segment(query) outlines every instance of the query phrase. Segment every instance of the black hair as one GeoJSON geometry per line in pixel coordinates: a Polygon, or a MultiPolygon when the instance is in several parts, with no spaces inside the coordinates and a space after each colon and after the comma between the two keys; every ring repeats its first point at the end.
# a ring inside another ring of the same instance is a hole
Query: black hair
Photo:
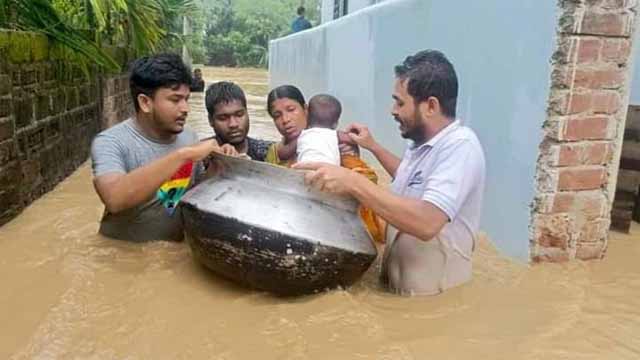
{"type": "Polygon", "coordinates": [[[242,106],[246,109],[247,105],[247,100],[244,91],[236,84],[232,82],[222,81],[210,85],[206,91],[205,100],[205,104],[209,117],[212,118],[215,114],[216,107],[220,104],[227,104],[237,100],[241,102],[242,106]]]}
{"type": "Polygon", "coordinates": [[[435,50],[424,50],[406,58],[402,64],[395,67],[395,73],[397,78],[401,80],[408,80],[407,90],[417,104],[426,100],[430,97],[434,97],[439,100],[443,115],[450,118],[456,118],[456,111],[458,91],[458,82],[455,70],[453,66],[443,53],[435,50]]]}
{"type": "Polygon", "coordinates": [[[297,8],[297,13],[300,17],[301,16],[305,13],[305,8],[302,6],[301,6],[297,8]]]}
{"type": "Polygon", "coordinates": [[[293,100],[297,102],[304,108],[306,104],[305,99],[301,91],[296,87],[292,85],[283,85],[274,89],[268,94],[267,101],[267,108],[269,115],[273,117],[272,110],[273,104],[276,100],[281,99],[287,98],[293,100]]]}
{"type": "Polygon", "coordinates": [[[308,127],[320,127],[334,129],[336,128],[342,111],[341,105],[338,99],[330,95],[324,94],[313,96],[309,101],[308,114],[308,127]]]}
{"type": "Polygon", "coordinates": [[[185,65],[179,55],[168,53],[142,57],[136,60],[131,64],[129,78],[130,90],[136,112],[140,110],[138,99],[138,95],[144,94],[152,98],[158,88],[170,88],[174,89],[182,85],[190,86],[192,82],[192,76],[189,67],[185,65]]]}

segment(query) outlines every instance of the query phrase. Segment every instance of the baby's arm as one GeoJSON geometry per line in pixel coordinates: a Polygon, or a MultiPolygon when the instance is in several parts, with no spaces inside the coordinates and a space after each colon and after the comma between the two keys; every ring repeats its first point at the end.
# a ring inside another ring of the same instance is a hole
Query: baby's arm
{"type": "Polygon", "coordinates": [[[337,130],[338,142],[342,144],[343,143],[349,144],[352,145],[356,143],[350,138],[350,137],[347,132],[339,130],[337,130]]]}
{"type": "Polygon", "coordinates": [[[339,148],[342,155],[352,155],[358,157],[360,156],[360,152],[357,143],[349,136],[347,132],[339,130],[337,132],[339,148]]]}
{"type": "Polygon", "coordinates": [[[296,156],[297,144],[297,139],[286,143],[283,141],[277,144],[278,159],[282,160],[287,160],[294,159],[296,156]]]}

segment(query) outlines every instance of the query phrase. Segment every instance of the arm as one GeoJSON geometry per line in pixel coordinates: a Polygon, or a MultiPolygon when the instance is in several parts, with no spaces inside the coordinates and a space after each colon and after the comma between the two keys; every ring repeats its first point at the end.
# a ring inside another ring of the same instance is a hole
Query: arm
{"type": "Polygon", "coordinates": [[[360,158],[360,150],[358,144],[352,139],[348,133],[344,131],[339,130],[337,131],[338,137],[338,141],[340,153],[341,157],[350,156],[360,158]]]}
{"type": "Polygon", "coordinates": [[[372,152],[373,154],[390,176],[394,177],[401,162],[400,158],[395,155],[377,143],[374,143],[368,150],[372,152]]]}
{"type": "Polygon", "coordinates": [[[350,192],[353,196],[365,206],[370,208],[377,214],[400,231],[414,236],[424,241],[429,241],[437,235],[448,222],[448,216],[441,210],[430,202],[422,200],[398,196],[374,184],[361,176],[354,176],[350,192]]]}
{"type": "Polygon", "coordinates": [[[468,140],[453,141],[442,149],[439,154],[443,161],[425,177],[422,196],[418,199],[404,197],[396,195],[387,190],[377,186],[358,174],[343,168],[316,163],[298,164],[295,168],[310,170],[305,176],[305,181],[316,189],[341,194],[350,194],[355,197],[365,206],[369,207],[388,222],[402,231],[427,241],[439,233],[446,223],[455,219],[470,193],[477,190],[477,179],[484,177],[484,160],[480,150],[468,140]]]}
{"type": "MultiPolygon", "coordinates": [[[[197,172],[193,186],[194,186],[208,179],[216,176],[223,172],[224,169],[219,160],[215,157],[213,153],[211,153],[204,157],[198,164],[197,172]]],[[[228,144],[224,144],[214,151],[224,155],[235,157],[242,157],[232,145],[228,144]]]]}
{"type": "Polygon", "coordinates": [[[164,182],[168,180],[183,164],[189,161],[198,161],[219,148],[214,140],[210,140],[177,150],[142,167],[136,169],[128,173],[110,172],[97,176],[94,180],[95,189],[108,211],[112,213],[116,213],[137,206],[150,198],[164,182]]]}
{"type": "Polygon", "coordinates": [[[352,194],[362,205],[371,209],[379,216],[402,232],[412,235],[424,241],[430,240],[440,232],[449,219],[443,211],[428,201],[398,196],[383,188],[373,183],[363,176],[347,169],[320,163],[308,163],[295,165],[295,169],[315,170],[305,174],[305,182],[318,190],[342,194],[352,194]]]}
{"type": "Polygon", "coordinates": [[[280,160],[289,160],[295,158],[296,154],[297,146],[297,139],[287,142],[284,140],[276,144],[277,153],[280,160]]]}
{"type": "Polygon", "coordinates": [[[383,147],[375,141],[368,128],[364,125],[355,123],[348,126],[345,130],[348,133],[352,140],[362,147],[370,151],[376,158],[387,172],[394,178],[401,161],[400,158],[395,155],[383,147]]]}

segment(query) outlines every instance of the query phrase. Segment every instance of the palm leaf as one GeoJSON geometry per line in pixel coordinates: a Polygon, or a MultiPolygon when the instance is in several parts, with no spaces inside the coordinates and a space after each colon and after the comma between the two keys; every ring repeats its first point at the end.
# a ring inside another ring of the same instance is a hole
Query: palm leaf
{"type": "Polygon", "coordinates": [[[194,0],[0,0],[0,24],[12,28],[43,33],[59,43],[77,52],[90,63],[92,61],[110,70],[116,70],[118,66],[115,61],[99,48],[104,41],[117,46],[130,46],[137,55],[156,52],[170,47],[177,42],[184,43],[181,28],[181,23],[183,16],[191,14],[199,8],[194,0]],[[94,33],[94,39],[74,28],[84,29],[94,33]],[[7,26],[12,21],[12,14],[17,14],[15,24],[7,26]]]}
{"type": "Polygon", "coordinates": [[[81,32],[70,27],[63,22],[57,12],[53,7],[50,1],[46,0],[4,0],[10,2],[17,14],[17,26],[19,30],[31,31],[43,33],[56,42],[77,52],[92,62],[111,71],[119,71],[120,67],[114,60],[97,46],[94,42],[81,32]]]}

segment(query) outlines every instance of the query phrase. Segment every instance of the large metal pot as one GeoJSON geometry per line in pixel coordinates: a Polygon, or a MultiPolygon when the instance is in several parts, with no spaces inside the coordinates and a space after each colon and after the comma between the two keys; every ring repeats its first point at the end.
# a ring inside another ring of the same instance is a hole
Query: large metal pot
{"type": "Polygon", "coordinates": [[[377,256],[377,251],[358,214],[358,204],[354,199],[334,196],[309,190],[304,184],[302,172],[253,161],[221,156],[216,156],[225,169],[221,174],[198,185],[187,193],[181,203],[187,239],[196,259],[219,275],[248,286],[284,295],[293,295],[311,293],[342,286],[347,287],[360,278],[377,256]]]}

